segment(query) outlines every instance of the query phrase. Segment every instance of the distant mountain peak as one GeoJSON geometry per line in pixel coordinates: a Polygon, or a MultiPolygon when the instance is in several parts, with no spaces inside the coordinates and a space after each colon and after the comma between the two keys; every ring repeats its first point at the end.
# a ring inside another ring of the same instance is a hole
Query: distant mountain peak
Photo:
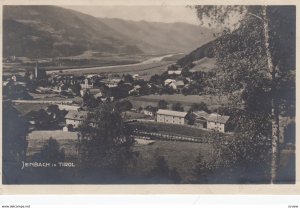
{"type": "Polygon", "coordinates": [[[54,6],[3,6],[3,39],[4,43],[3,52],[3,56],[22,56],[32,58],[54,57],[79,55],[88,50],[91,50],[103,53],[120,53],[133,54],[150,53],[154,54],[188,52],[194,49],[195,46],[205,44],[213,39],[213,31],[209,29],[186,23],[160,23],[141,21],[131,21],[119,19],[98,18],[72,10],[54,6]]]}

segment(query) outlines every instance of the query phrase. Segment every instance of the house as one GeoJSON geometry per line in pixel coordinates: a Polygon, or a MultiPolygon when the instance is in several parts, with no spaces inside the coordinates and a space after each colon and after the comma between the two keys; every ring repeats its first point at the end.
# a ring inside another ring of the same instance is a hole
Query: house
{"type": "Polygon", "coordinates": [[[63,91],[66,90],[67,90],[68,86],[67,88],[67,84],[66,86],[65,84],[61,82],[62,83],[58,83],[54,88],[53,91],[58,93],[63,91]]]}
{"type": "Polygon", "coordinates": [[[207,129],[215,130],[221,132],[225,132],[226,130],[226,124],[230,117],[228,116],[223,116],[216,113],[211,113],[207,118],[207,129]]]}
{"type": "Polygon", "coordinates": [[[139,74],[136,74],[132,75],[133,79],[135,80],[139,79],[139,74]]]}
{"type": "Polygon", "coordinates": [[[196,111],[192,113],[192,115],[194,118],[194,125],[200,128],[207,128],[207,119],[209,116],[209,114],[207,112],[203,111],[196,111]]]}
{"type": "Polygon", "coordinates": [[[135,87],[128,92],[129,94],[130,95],[136,94],[135,95],[139,94],[139,92],[141,88],[141,86],[139,85],[135,85],[137,86],[133,86],[135,87]]]}
{"type": "Polygon", "coordinates": [[[70,110],[65,117],[66,123],[66,125],[67,127],[71,125],[73,129],[75,129],[79,127],[79,125],[83,123],[83,121],[87,118],[88,112],[86,111],[80,111],[70,110]]]}
{"type": "Polygon", "coordinates": [[[156,114],[156,120],[157,122],[166,123],[176,124],[180,124],[182,125],[187,123],[186,116],[187,116],[187,112],[182,112],[169,110],[159,109],[156,114]]]}
{"type": "Polygon", "coordinates": [[[95,95],[99,96],[100,94],[98,93],[101,93],[101,97],[102,96],[102,92],[101,89],[97,88],[92,88],[94,89],[84,89],[80,90],[80,94],[82,97],[87,93],[88,93],[94,96],[95,98],[95,95]]]}
{"type": "Polygon", "coordinates": [[[164,82],[165,87],[166,86],[171,84],[172,83],[176,83],[176,80],[172,79],[166,79],[164,82]]]}
{"type": "Polygon", "coordinates": [[[100,92],[98,93],[94,95],[93,94],[94,98],[98,99],[96,98],[99,98],[103,97],[103,96],[102,92],[100,92]]]}
{"type": "Polygon", "coordinates": [[[177,89],[179,89],[183,88],[185,84],[184,83],[182,80],[179,80],[174,83],[177,89]]]}
{"type": "Polygon", "coordinates": [[[110,88],[117,87],[118,85],[122,80],[119,78],[114,78],[112,79],[107,79],[102,81],[104,84],[110,88]]]}
{"type": "Polygon", "coordinates": [[[168,73],[168,75],[181,75],[182,71],[183,70],[169,70],[168,73]]]}
{"type": "Polygon", "coordinates": [[[85,78],[87,79],[85,79],[83,84],[80,84],[82,90],[83,89],[92,89],[93,87],[93,83],[91,84],[89,84],[89,79],[85,78]]]}
{"type": "Polygon", "coordinates": [[[172,79],[167,79],[164,81],[164,85],[174,89],[175,91],[177,88],[175,82],[176,84],[176,80],[172,79]]]}
{"type": "Polygon", "coordinates": [[[80,106],[78,105],[72,105],[62,104],[58,104],[58,106],[59,110],[74,111],[79,111],[80,110],[80,106]]]}
{"type": "Polygon", "coordinates": [[[148,106],[147,105],[143,111],[144,114],[149,116],[154,117],[156,113],[157,109],[158,108],[149,105],[148,106]]]}

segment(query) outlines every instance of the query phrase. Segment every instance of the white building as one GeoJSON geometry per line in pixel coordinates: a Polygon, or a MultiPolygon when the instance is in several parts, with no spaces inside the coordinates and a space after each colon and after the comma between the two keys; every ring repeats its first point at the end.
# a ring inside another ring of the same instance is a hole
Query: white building
{"type": "Polygon", "coordinates": [[[144,114],[149,116],[154,117],[156,113],[157,109],[158,108],[149,105],[148,107],[147,105],[143,111],[144,114]]]}
{"type": "Polygon", "coordinates": [[[182,71],[183,70],[169,70],[168,73],[168,75],[181,75],[182,71]]]}
{"type": "Polygon", "coordinates": [[[92,89],[93,87],[93,83],[91,84],[89,84],[89,80],[87,78],[85,79],[83,84],[81,84],[80,83],[81,89],[85,90],[83,89],[92,89]]]}
{"type": "Polygon", "coordinates": [[[79,105],[71,105],[59,104],[58,106],[59,110],[74,111],[79,111],[80,107],[79,105]]]}
{"type": "Polygon", "coordinates": [[[176,81],[177,80],[171,79],[166,79],[164,82],[165,87],[166,86],[172,84],[170,83],[174,83],[175,85],[176,81]]]}
{"type": "Polygon", "coordinates": [[[118,78],[115,78],[111,79],[107,79],[102,81],[104,84],[110,88],[113,88],[118,86],[118,85],[122,80],[118,78]]]}
{"type": "Polygon", "coordinates": [[[225,132],[226,130],[226,124],[230,117],[228,116],[223,116],[215,113],[211,113],[207,118],[207,129],[215,130],[221,132],[225,132]]]}
{"type": "Polygon", "coordinates": [[[187,112],[183,112],[168,110],[159,109],[156,114],[156,118],[157,122],[165,123],[176,124],[184,124],[188,123],[186,121],[187,112]]]}

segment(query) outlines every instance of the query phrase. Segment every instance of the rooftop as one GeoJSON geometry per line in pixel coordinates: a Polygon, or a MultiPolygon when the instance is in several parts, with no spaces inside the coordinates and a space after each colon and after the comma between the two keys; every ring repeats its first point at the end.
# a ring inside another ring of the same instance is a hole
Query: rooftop
{"type": "Polygon", "coordinates": [[[70,110],[65,117],[65,119],[78,120],[85,120],[87,117],[88,112],[86,111],[80,111],[70,110]]]}
{"type": "Polygon", "coordinates": [[[201,117],[206,119],[210,116],[209,115],[207,112],[203,111],[196,111],[192,113],[198,118],[202,118],[201,117]]]}
{"type": "Polygon", "coordinates": [[[208,121],[217,122],[217,123],[221,123],[225,124],[229,119],[231,117],[227,116],[223,116],[215,113],[211,113],[213,114],[210,114],[207,118],[208,121]]]}
{"type": "Polygon", "coordinates": [[[159,109],[157,112],[157,114],[167,115],[181,117],[185,117],[187,114],[187,112],[182,112],[169,110],[159,109]]]}

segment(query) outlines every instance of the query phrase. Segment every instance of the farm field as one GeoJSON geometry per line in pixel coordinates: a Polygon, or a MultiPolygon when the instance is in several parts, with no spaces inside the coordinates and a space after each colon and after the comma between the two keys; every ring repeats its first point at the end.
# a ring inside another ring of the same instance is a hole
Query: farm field
{"type": "Polygon", "coordinates": [[[227,96],[221,96],[219,101],[219,96],[209,95],[186,95],[179,94],[167,95],[163,95],[151,94],[153,95],[149,95],[137,97],[129,97],[128,100],[132,101],[133,107],[138,109],[140,106],[144,108],[149,105],[156,106],[159,100],[164,100],[168,102],[170,108],[170,104],[173,104],[178,102],[182,104],[183,105],[185,110],[187,111],[193,103],[199,103],[203,102],[207,104],[210,108],[215,108],[228,104],[228,100],[227,96]]]}
{"type": "Polygon", "coordinates": [[[44,144],[46,144],[47,140],[51,137],[57,140],[60,146],[60,148],[64,148],[64,149],[66,156],[72,156],[76,155],[76,143],[78,138],[77,133],[78,132],[65,132],[58,130],[56,131],[32,131],[32,132],[28,134],[27,138],[28,144],[27,151],[27,155],[30,156],[40,151],[44,144]]]}

